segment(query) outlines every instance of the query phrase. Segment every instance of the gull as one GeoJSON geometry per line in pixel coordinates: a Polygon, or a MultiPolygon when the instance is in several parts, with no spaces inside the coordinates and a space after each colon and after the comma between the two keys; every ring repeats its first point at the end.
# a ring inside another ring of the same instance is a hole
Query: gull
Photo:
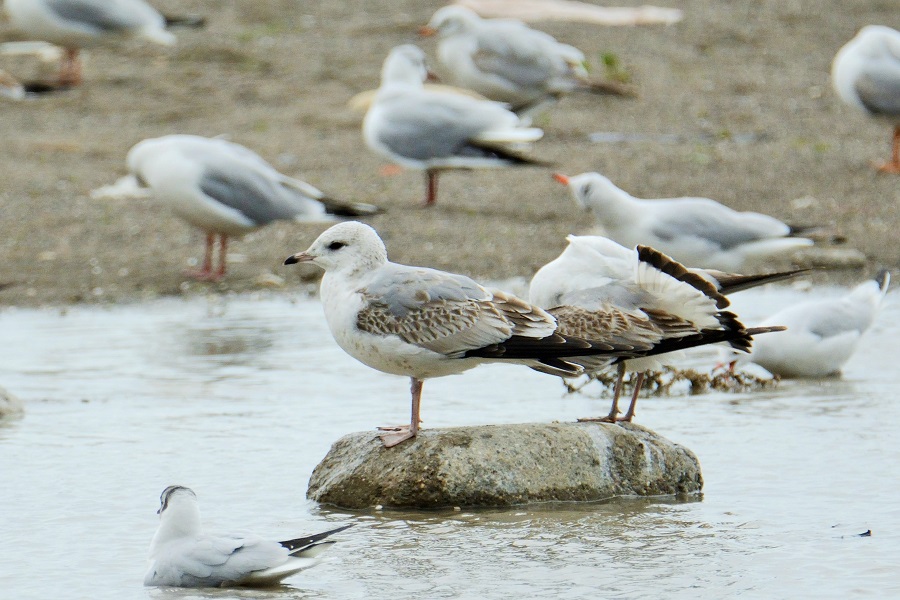
{"type": "Polygon", "coordinates": [[[795,236],[799,231],[773,217],[755,212],[739,212],[711,199],[695,197],[656,199],[637,199],[616,186],[605,176],[592,172],[570,177],[555,173],[554,178],[568,187],[576,202],[593,213],[607,236],[626,247],[645,244],[671,256],[676,260],[699,268],[741,272],[789,254],[797,249],[812,245],[812,240],[795,236]]]}
{"type": "Polygon", "coordinates": [[[788,327],[786,332],[757,341],[750,354],[740,356],[729,354],[726,359],[732,370],[738,362],[754,362],[772,373],[783,377],[816,378],[839,375],[842,368],[854,353],[862,337],[874,322],[890,283],[889,271],[882,271],[875,279],[862,283],[841,298],[811,300],[795,304],[768,317],[760,325],[778,322],[788,327]]]}
{"type": "Polygon", "coordinates": [[[579,89],[603,93],[624,93],[624,89],[613,84],[589,81],[585,66],[585,55],[577,48],[560,42],[548,34],[531,28],[522,22],[514,19],[484,19],[471,9],[458,5],[448,5],[436,11],[427,25],[419,31],[424,35],[439,35],[438,56],[451,84],[473,90],[490,99],[507,103],[519,114],[534,114],[559,100],[561,96],[579,89]]]}
{"type": "MultiPolygon", "coordinates": [[[[591,338],[591,332],[572,328],[578,326],[569,322],[576,315],[581,318],[585,311],[607,313],[613,309],[627,313],[657,330],[659,335],[687,337],[704,333],[727,330],[734,318],[734,314],[723,311],[729,304],[726,294],[794,276],[799,270],[757,275],[742,275],[686,268],[662,253],[643,245],[630,250],[603,236],[570,236],[566,238],[569,243],[561,255],[538,270],[529,284],[529,300],[557,317],[561,332],[591,338]]],[[[671,355],[658,355],[619,361],[611,408],[608,416],[579,420],[632,421],[646,371],[657,368],[671,355]],[[630,405],[624,416],[619,416],[618,404],[626,371],[637,372],[630,405]]],[[[764,332],[756,329],[753,334],[764,332]]]]}
{"type": "Polygon", "coordinates": [[[63,86],[77,86],[82,80],[79,52],[81,48],[103,45],[112,41],[130,38],[138,38],[168,46],[175,45],[176,37],[165,29],[166,19],[152,7],[141,0],[5,0],[5,8],[13,25],[31,38],[63,46],[65,50],[58,82],[63,86]]]}
{"type": "Polygon", "coordinates": [[[427,74],[424,51],[413,45],[401,45],[393,49],[384,61],[379,89],[364,118],[363,138],[371,150],[403,166],[426,171],[426,207],[436,202],[438,174],[447,169],[491,168],[542,164],[510,149],[507,144],[532,142],[543,136],[542,130],[530,127],[516,115],[500,103],[472,98],[457,94],[426,90],[422,85],[427,74]]]}
{"type": "Polygon", "coordinates": [[[484,287],[465,276],[427,268],[390,263],[385,246],[375,230],[364,224],[350,221],[334,225],[319,236],[308,249],[287,258],[285,264],[311,262],[324,270],[319,294],[329,328],[339,346],[357,360],[381,372],[410,377],[412,405],[410,425],[382,429],[384,446],[391,447],[416,436],[419,427],[422,386],[425,379],[460,373],[487,362],[508,362],[526,365],[540,372],[565,377],[578,376],[586,367],[598,369],[624,359],[717,341],[733,341],[736,347],[749,346],[751,334],[732,316],[710,319],[723,329],[691,337],[682,335],[678,323],[648,323],[648,319],[615,310],[591,313],[575,308],[565,317],[568,328],[590,333],[592,338],[564,332],[554,315],[512,295],[484,287]]]}
{"type": "Polygon", "coordinates": [[[320,554],[335,542],[322,540],[353,525],[349,525],[314,535],[279,542],[267,540],[253,534],[235,534],[215,535],[202,532],[199,507],[195,493],[187,487],[172,485],[163,490],[160,500],[160,523],[151,543],[150,552],[150,565],[144,580],[144,586],[207,587],[220,587],[237,586],[264,587],[277,585],[281,580],[321,562],[320,554]]]}
{"type": "MultiPolygon", "coordinates": [[[[177,134],[143,140],[130,149],[126,159],[131,178],[168,206],[174,214],[206,233],[206,251],[202,270],[187,273],[201,280],[220,280],[226,272],[227,241],[230,236],[239,236],[278,220],[328,222],[338,216],[345,217],[378,213],[378,209],[370,204],[343,203],[330,199],[321,191],[309,184],[282,174],[258,155],[244,146],[222,139],[177,134]],[[218,269],[213,270],[213,254],[216,235],[220,241],[220,257],[218,269]]],[[[120,180],[117,185],[128,187],[124,182],[120,180]]]]}
{"type": "Polygon", "coordinates": [[[896,174],[900,173],[900,31],[885,26],[869,25],[862,28],[857,35],[840,49],[833,60],[831,73],[833,86],[841,100],[851,106],[893,125],[894,129],[891,160],[878,166],[879,171],[896,174]]]}

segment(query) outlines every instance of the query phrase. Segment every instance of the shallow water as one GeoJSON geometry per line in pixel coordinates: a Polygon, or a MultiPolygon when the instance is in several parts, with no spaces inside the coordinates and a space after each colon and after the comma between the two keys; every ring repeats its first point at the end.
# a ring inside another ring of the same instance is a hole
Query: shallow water
{"type": "MultiPolygon", "coordinates": [[[[348,512],[315,505],[304,498],[308,476],[334,440],[346,433],[409,419],[407,381],[372,371],[349,358],[331,341],[317,300],[243,297],[194,301],[170,300],[112,308],[76,307],[63,311],[10,309],[0,312],[0,384],[26,401],[26,418],[0,424],[0,532],[0,589],[4,598],[395,598],[422,597],[533,598],[797,598],[896,597],[900,592],[900,408],[895,391],[900,375],[895,366],[900,310],[889,294],[887,305],[840,380],[782,382],[777,389],[753,393],[647,398],[639,405],[639,422],[694,450],[701,460],[706,485],[702,499],[680,502],[669,498],[625,499],[593,504],[537,505],[512,509],[421,512],[376,511],[348,512]],[[291,578],[277,591],[149,589],[141,585],[161,490],[174,482],[196,490],[208,529],[253,531],[279,540],[354,522],[357,526],[339,535],[328,562],[291,578]]],[[[424,426],[563,420],[607,412],[608,400],[564,392],[559,380],[517,366],[489,366],[426,383],[423,404],[424,426]]],[[[735,295],[736,309],[749,323],[806,294],[786,287],[735,295]]],[[[708,354],[690,363],[707,368],[715,359],[708,354]]]]}

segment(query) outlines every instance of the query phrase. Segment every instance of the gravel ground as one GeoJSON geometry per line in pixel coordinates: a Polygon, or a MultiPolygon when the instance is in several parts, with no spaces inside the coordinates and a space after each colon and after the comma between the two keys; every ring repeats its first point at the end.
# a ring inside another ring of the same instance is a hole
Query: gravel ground
{"type": "MultiPolygon", "coordinates": [[[[418,208],[423,192],[422,174],[409,171],[391,177],[378,174],[385,162],[365,149],[360,132],[361,116],[345,106],[354,93],[377,87],[380,64],[391,47],[401,43],[418,42],[434,57],[434,40],[418,40],[416,31],[441,4],[409,0],[349,2],[153,0],[163,12],[203,14],[209,19],[206,29],[178,31],[178,47],[163,49],[136,44],[87,52],[83,88],[21,102],[0,101],[0,207],[0,285],[0,305],[57,305],[78,302],[110,303],[166,295],[256,290],[283,282],[283,289],[296,289],[308,274],[281,266],[282,258],[303,248],[328,225],[278,223],[232,244],[233,267],[224,281],[214,284],[190,282],[180,272],[202,254],[202,236],[149,200],[91,200],[90,191],[125,174],[124,156],[141,139],[172,133],[224,135],[257,151],[287,174],[299,176],[337,197],[379,204],[388,212],[368,220],[384,237],[393,260],[447,269],[490,280],[529,275],[560,252],[566,234],[587,232],[592,224],[544,168],[448,173],[442,177],[439,204],[429,211],[418,208]]],[[[539,23],[540,28],[582,49],[600,74],[603,54],[614,54],[640,96],[634,99],[573,95],[539,121],[546,134],[532,152],[567,174],[598,170],[638,197],[709,196],[736,208],[762,211],[794,223],[829,225],[870,258],[864,267],[818,274],[817,280],[853,281],[900,262],[896,237],[900,178],[875,174],[871,163],[888,157],[890,128],[842,105],[831,90],[827,72],[836,50],[867,23],[900,27],[896,0],[850,0],[832,3],[792,0],[692,0],[668,3],[684,9],[685,21],[675,25],[617,29],[570,23],[539,23]],[[587,135],[599,131],[649,135],[646,141],[591,143],[587,135]]],[[[26,79],[46,73],[33,59],[0,56],[0,67],[26,79]]],[[[9,24],[2,24],[0,39],[14,39],[9,24]]]]}

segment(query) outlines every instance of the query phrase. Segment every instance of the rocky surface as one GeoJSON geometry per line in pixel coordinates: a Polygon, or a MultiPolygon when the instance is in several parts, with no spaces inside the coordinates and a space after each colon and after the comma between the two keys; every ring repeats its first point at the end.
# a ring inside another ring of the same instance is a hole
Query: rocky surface
{"type": "Polygon", "coordinates": [[[495,507],[546,501],[595,501],[623,495],[655,495],[699,493],[703,485],[698,459],[692,452],[637,424],[554,423],[485,426],[423,430],[416,439],[387,450],[373,431],[352,433],[338,440],[312,474],[307,495],[312,500],[347,508],[385,507],[432,508],[455,506],[495,507]]]}

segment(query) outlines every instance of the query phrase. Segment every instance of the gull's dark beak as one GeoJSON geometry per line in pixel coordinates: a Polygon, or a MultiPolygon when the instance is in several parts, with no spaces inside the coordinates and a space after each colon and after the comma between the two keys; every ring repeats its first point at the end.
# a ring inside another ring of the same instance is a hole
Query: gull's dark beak
{"type": "Polygon", "coordinates": [[[283,265],[288,265],[295,264],[303,262],[309,262],[314,260],[315,256],[308,254],[305,252],[301,252],[288,257],[284,261],[283,265]]]}

